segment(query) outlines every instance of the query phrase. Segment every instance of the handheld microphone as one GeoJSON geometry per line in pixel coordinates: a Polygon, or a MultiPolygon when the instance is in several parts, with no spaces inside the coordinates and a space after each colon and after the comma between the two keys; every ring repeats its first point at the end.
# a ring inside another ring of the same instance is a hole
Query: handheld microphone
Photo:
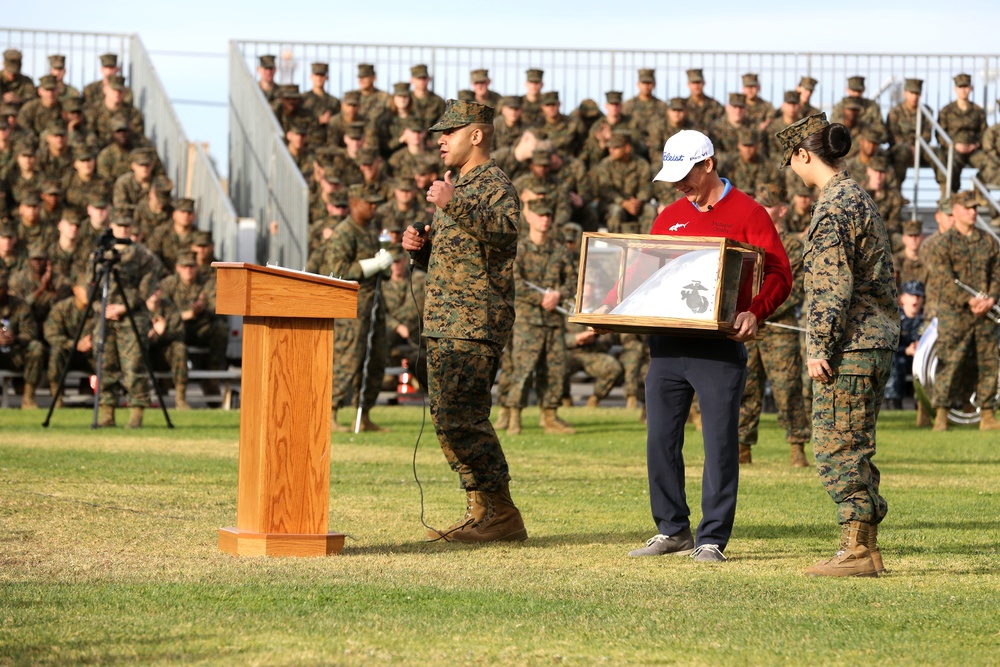
{"type": "Polygon", "coordinates": [[[427,231],[423,228],[430,225],[420,225],[416,223],[411,225],[411,229],[420,236],[424,236],[427,231]]]}

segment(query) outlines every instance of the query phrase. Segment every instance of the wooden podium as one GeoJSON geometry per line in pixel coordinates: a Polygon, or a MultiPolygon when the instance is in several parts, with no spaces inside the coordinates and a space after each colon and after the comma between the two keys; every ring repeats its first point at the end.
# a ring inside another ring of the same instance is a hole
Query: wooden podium
{"type": "Polygon", "coordinates": [[[217,314],[244,316],[237,515],[236,526],[219,529],[219,549],[235,555],[318,556],[341,552],[345,535],[328,532],[328,515],[334,318],[356,318],[358,284],[293,270],[242,263],[215,262],[212,266],[217,269],[217,314]]]}

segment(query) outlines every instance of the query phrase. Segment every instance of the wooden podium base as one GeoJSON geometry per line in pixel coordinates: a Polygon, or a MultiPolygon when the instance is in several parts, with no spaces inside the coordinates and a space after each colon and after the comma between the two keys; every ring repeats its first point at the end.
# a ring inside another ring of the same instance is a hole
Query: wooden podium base
{"type": "Polygon", "coordinates": [[[258,533],[240,530],[234,527],[219,528],[219,539],[218,544],[220,550],[238,556],[287,556],[304,557],[323,556],[340,553],[344,545],[345,535],[340,533],[308,534],[258,533]]]}

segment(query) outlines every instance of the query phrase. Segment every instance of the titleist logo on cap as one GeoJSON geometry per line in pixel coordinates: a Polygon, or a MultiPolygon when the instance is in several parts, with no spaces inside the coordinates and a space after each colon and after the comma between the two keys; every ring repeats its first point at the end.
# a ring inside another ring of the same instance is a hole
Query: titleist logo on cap
{"type": "Polygon", "coordinates": [[[699,152],[689,157],[679,154],[675,154],[664,151],[662,155],[662,162],[681,162],[686,160],[689,161],[699,161],[712,155],[704,151],[699,152]]]}

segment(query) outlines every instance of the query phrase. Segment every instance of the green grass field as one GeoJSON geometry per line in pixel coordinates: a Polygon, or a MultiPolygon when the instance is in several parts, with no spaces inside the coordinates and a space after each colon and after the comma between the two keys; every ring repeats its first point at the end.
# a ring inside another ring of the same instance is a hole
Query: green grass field
{"type": "MultiPolygon", "coordinates": [[[[320,559],[236,558],[217,550],[217,528],[235,523],[239,414],[214,411],[175,413],[176,430],[165,429],[162,415],[149,412],[144,430],[91,431],[89,410],[63,410],[42,430],[43,412],[0,411],[0,664],[218,663],[273,665],[330,664],[675,664],[679,665],[868,664],[990,665],[1000,663],[1000,437],[961,427],[940,435],[914,429],[911,413],[885,413],[880,424],[878,462],[890,513],[879,532],[888,574],[877,579],[835,580],[805,578],[802,569],[834,552],[839,535],[833,506],[811,469],[790,469],[787,448],[773,416],[765,416],[753,466],[743,468],[737,521],[726,564],[699,564],[677,557],[630,559],[626,554],[655,532],[649,515],[644,456],[645,428],[625,409],[563,410],[580,432],[572,437],[544,436],[536,425],[537,410],[526,411],[524,436],[503,439],[513,475],[512,495],[524,514],[530,537],[524,544],[474,547],[425,543],[411,461],[420,408],[377,408],[372,416],[393,433],[333,437],[330,528],[351,535],[341,555],[320,559]]],[[[446,527],[464,512],[464,500],[428,426],[416,458],[430,524],[446,527]]],[[[702,457],[700,435],[688,428],[688,496],[698,522],[702,457]]]]}

